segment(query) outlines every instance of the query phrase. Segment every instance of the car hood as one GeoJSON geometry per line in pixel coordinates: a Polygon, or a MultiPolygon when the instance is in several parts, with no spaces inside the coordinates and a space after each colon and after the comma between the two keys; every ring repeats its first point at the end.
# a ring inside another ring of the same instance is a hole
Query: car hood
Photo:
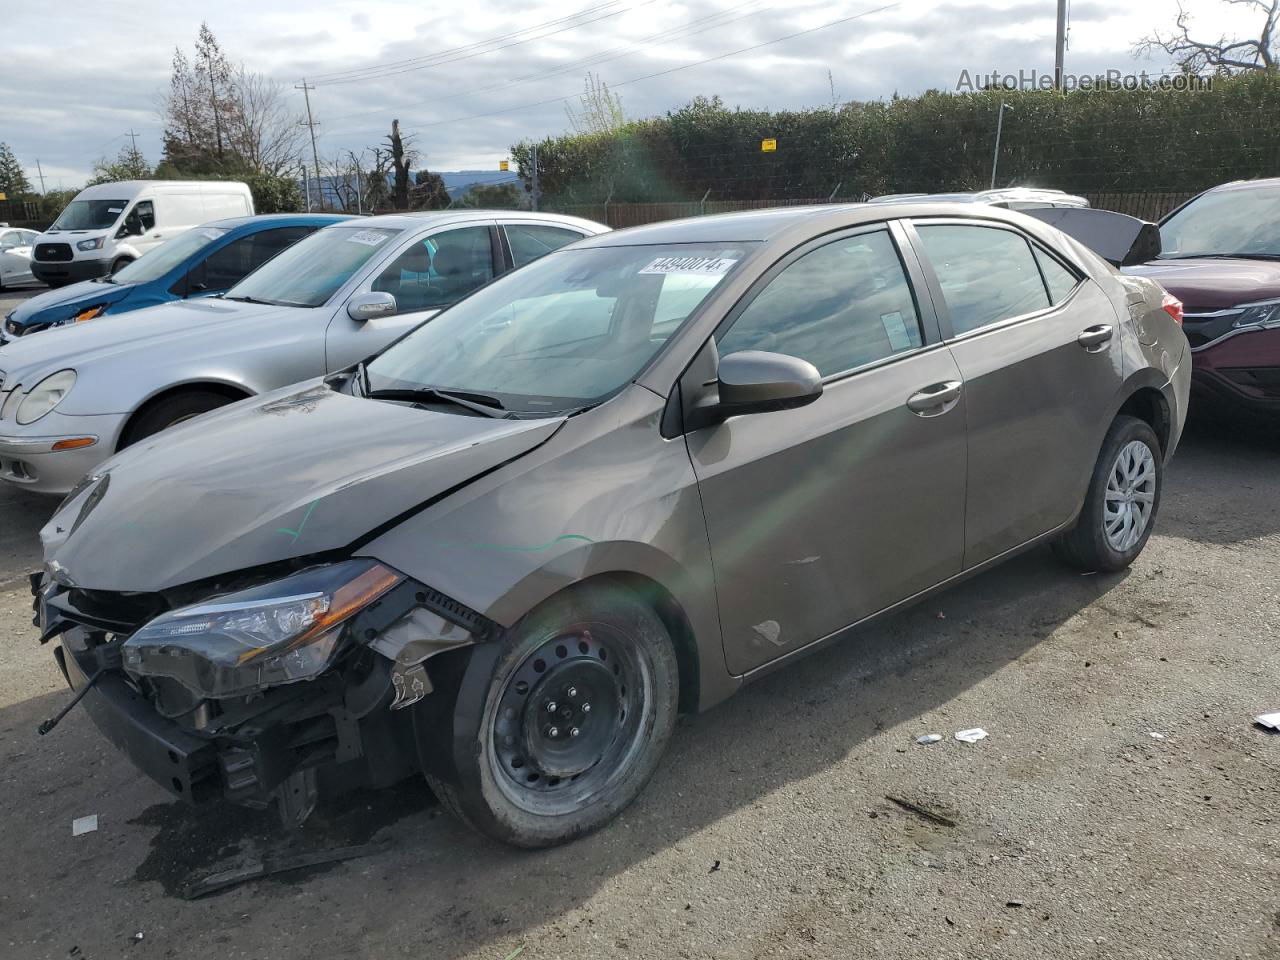
{"type": "Polygon", "coordinates": [[[429,410],[338,393],[320,380],[241,402],[145,440],[102,465],[97,482],[89,482],[65,502],[41,532],[46,561],[56,561],[76,585],[95,590],[153,592],[257,566],[346,548],[398,517],[536,448],[554,434],[564,419],[508,420],[429,410]]]}
{"type": "Polygon", "coordinates": [[[283,310],[303,309],[212,299],[177,301],[129,312],[107,323],[92,322],[54,329],[40,335],[15,339],[0,350],[0,370],[6,371],[8,383],[33,384],[49,373],[91,362],[99,362],[111,356],[142,350],[150,352],[169,340],[190,337],[198,331],[215,329],[218,337],[234,336],[231,323],[250,321],[283,310]]]}
{"type": "Polygon", "coordinates": [[[84,281],[60,288],[49,290],[22,302],[7,317],[23,325],[29,322],[47,323],[67,318],[84,309],[99,304],[113,304],[125,298],[133,288],[132,284],[121,285],[88,281],[84,281]],[[49,316],[35,316],[49,310],[49,316]]]}
{"type": "Polygon", "coordinates": [[[1200,312],[1230,308],[1240,304],[1280,298],[1280,262],[1230,258],[1189,258],[1176,260],[1158,260],[1126,268],[1122,272],[1154,279],[1184,303],[1187,312],[1200,312]]]}

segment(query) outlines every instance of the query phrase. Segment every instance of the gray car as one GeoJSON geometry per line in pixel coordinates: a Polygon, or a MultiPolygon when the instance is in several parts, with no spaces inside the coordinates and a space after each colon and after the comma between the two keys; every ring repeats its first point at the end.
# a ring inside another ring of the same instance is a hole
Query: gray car
{"type": "Polygon", "coordinates": [[[465,211],[383,216],[348,221],[305,238],[240,281],[222,297],[174,301],[104,322],[78,324],[0,345],[0,481],[37,492],[64,494],[87,472],[115,452],[177,423],[231,402],[348,366],[377,352],[417,324],[496,277],[565,244],[608,229],[591,221],[551,214],[465,211]]]}
{"type": "Polygon", "coordinates": [[[761,211],[642,227],[580,241],[489,285],[357,368],[249,400],[136,444],[82,482],[42,532],[47,568],[33,579],[43,640],[59,636],[58,661],[104,734],[165,788],[193,802],[215,796],[258,806],[274,799],[289,823],[307,815],[321,787],[384,786],[420,772],[447,806],[483,833],[524,847],[562,843],[606,823],[635,798],[657,764],[679,712],[707,709],[752,680],[893,610],[1048,540],[1077,569],[1114,572],[1132,562],[1148,540],[1159,509],[1162,475],[1184,425],[1189,371],[1187,344],[1156,283],[1125,276],[1052,226],[993,207],[903,204],[761,211]]]}

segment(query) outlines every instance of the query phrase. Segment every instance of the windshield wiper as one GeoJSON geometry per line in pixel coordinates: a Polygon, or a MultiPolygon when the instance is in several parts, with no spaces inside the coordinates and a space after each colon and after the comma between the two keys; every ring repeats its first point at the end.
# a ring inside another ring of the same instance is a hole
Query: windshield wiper
{"type": "Polygon", "coordinates": [[[506,418],[510,416],[498,399],[487,395],[471,393],[457,393],[430,387],[409,389],[395,388],[366,391],[365,396],[370,399],[419,403],[442,403],[456,405],[493,418],[506,418]]]}
{"type": "Polygon", "coordinates": [[[262,305],[290,305],[285,302],[252,297],[250,296],[240,296],[236,297],[224,296],[223,299],[262,305]]]}

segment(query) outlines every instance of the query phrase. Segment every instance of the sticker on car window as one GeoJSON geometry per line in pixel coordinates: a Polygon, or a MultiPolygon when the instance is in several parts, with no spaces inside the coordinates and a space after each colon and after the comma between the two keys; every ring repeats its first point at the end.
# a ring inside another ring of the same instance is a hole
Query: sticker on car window
{"type": "Polygon", "coordinates": [[[660,275],[677,274],[718,276],[727,273],[738,260],[735,259],[705,256],[685,256],[681,257],[658,257],[638,272],[642,275],[660,275]]]}
{"type": "Polygon", "coordinates": [[[387,235],[383,233],[372,231],[360,231],[353,234],[347,238],[348,242],[353,242],[371,246],[376,246],[388,239],[387,235]]]}
{"type": "Polygon", "coordinates": [[[881,315],[881,322],[892,349],[896,352],[910,349],[912,345],[912,340],[908,332],[904,317],[899,310],[881,315]]]}
{"type": "Polygon", "coordinates": [[[107,213],[118,214],[122,212],[124,208],[122,207],[111,207],[113,208],[108,208],[107,213]]]}

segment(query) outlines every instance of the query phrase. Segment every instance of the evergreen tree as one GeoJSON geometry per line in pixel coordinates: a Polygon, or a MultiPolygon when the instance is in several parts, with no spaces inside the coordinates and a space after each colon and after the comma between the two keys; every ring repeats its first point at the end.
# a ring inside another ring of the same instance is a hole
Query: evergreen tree
{"type": "Polygon", "coordinates": [[[9,200],[18,200],[32,193],[31,185],[27,179],[20,164],[7,143],[0,142],[0,193],[4,193],[9,200]]]}

